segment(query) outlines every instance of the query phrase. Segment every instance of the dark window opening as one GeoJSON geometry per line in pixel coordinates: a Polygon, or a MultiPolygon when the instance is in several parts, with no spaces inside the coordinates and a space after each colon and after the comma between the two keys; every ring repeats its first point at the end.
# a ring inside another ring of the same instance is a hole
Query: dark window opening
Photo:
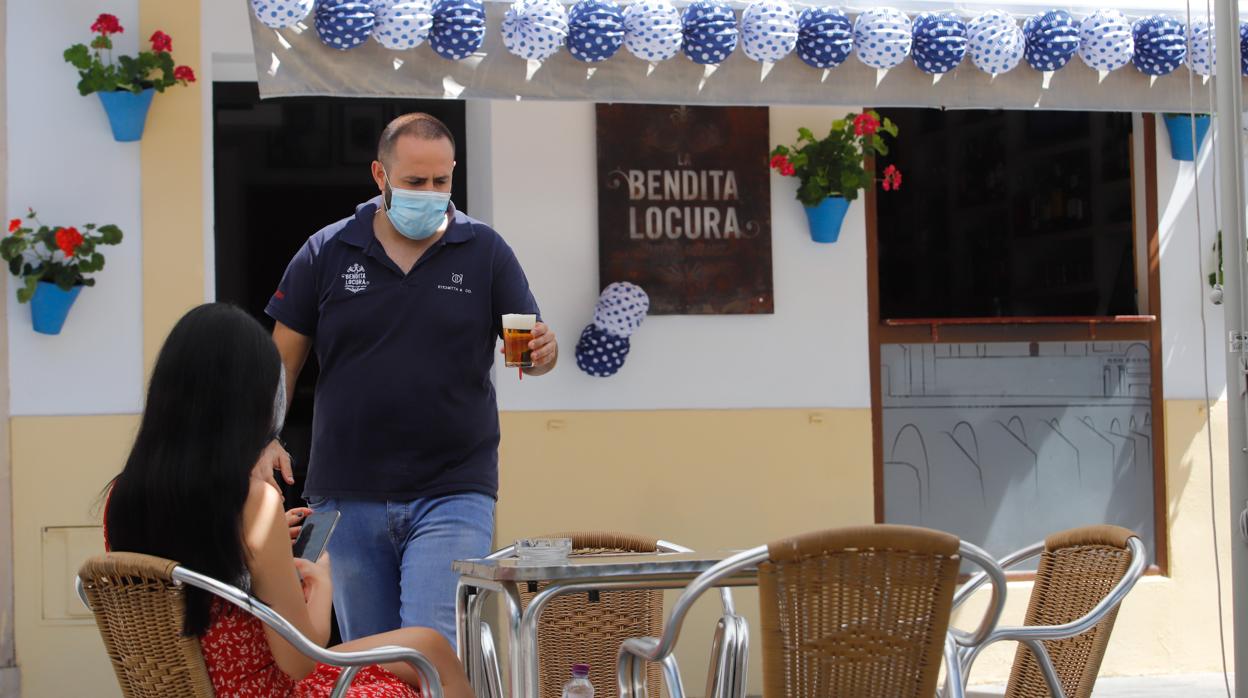
{"type": "Polygon", "coordinates": [[[880,315],[881,319],[1137,315],[1131,159],[1132,116],[1126,113],[907,109],[881,109],[881,113],[897,123],[901,131],[889,155],[877,162],[877,173],[893,163],[905,174],[902,190],[877,194],[880,315]]]}

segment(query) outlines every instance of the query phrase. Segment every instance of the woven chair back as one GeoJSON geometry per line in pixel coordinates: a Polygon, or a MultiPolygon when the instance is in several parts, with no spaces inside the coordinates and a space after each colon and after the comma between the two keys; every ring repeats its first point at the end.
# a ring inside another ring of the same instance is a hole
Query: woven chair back
{"type": "Polygon", "coordinates": [[[92,558],[83,564],[79,572],[89,604],[124,696],[128,698],[212,698],[213,690],[197,638],[183,636],[185,588],[175,584],[171,576],[177,562],[135,553],[114,552],[92,558]]]}
{"type": "MultiPolygon", "coordinates": [[[[1039,563],[1024,625],[1059,625],[1076,620],[1091,611],[1123,578],[1131,561],[1127,540],[1136,534],[1125,528],[1104,525],[1072,529],[1047,537],[1039,563]]],[[[1092,629],[1076,637],[1044,643],[1067,698],[1090,698],[1117,614],[1115,607],[1092,629]]],[[[1019,644],[1006,692],[1006,698],[1048,698],[1049,692],[1038,663],[1025,645],[1019,644]]]]}
{"type": "Polygon", "coordinates": [[[764,698],[825,698],[829,696],[853,696],[857,698],[930,698],[935,692],[960,561],[958,538],[945,533],[907,526],[879,525],[821,531],[769,544],[769,561],[759,566],[764,698]]]}

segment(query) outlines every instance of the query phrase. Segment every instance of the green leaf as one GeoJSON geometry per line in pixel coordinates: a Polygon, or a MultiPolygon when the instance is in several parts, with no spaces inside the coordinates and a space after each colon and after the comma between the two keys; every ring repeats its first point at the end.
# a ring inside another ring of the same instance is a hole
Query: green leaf
{"type": "Polygon", "coordinates": [[[87,70],[91,64],[91,55],[89,49],[84,44],[74,44],[63,52],[63,56],[64,60],[80,70],[87,70]]]}
{"type": "Polygon", "coordinates": [[[813,133],[807,128],[803,127],[798,129],[799,137],[799,141],[816,142],[813,133]]]}
{"type": "Polygon", "coordinates": [[[123,233],[116,225],[108,224],[99,227],[98,231],[100,234],[100,244],[109,245],[119,244],[123,238],[123,233]]]}
{"type": "Polygon", "coordinates": [[[20,257],[17,258],[9,259],[9,268],[11,273],[15,276],[21,276],[22,268],[22,261],[20,257]]]}
{"type": "Polygon", "coordinates": [[[789,154],[789,150],[786,146],[778,145],[770,153],[771,157],[780,156],[786,156],[789,154]]]}
{"type": "Polygon", "coordinates": [[[39,280],[37,277],[27,277],[23,286],[17,290],[17,298],[20,303],[27,303],[32,299],[39,280]]]}

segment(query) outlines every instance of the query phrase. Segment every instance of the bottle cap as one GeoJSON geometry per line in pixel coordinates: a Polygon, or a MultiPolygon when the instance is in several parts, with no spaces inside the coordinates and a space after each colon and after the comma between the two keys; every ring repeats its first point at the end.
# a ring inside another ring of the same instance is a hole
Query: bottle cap
{"type": "Polygon", "coordinates": [[[590,665],[583,663],[572,664],[571,671],[574,676],[588,676],[590,665]]]}

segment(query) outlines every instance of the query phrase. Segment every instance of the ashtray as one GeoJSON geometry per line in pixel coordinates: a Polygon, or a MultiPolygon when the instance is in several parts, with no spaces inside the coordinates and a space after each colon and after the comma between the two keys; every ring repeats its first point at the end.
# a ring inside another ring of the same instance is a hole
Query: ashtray
{"type": "Polygon", "coordinates": [[[516,558],[522,562],[549,562],[565,560],[571,552],[572,547],[570,538],[528,538],[515,541],[514,552],[516,558]]]}

